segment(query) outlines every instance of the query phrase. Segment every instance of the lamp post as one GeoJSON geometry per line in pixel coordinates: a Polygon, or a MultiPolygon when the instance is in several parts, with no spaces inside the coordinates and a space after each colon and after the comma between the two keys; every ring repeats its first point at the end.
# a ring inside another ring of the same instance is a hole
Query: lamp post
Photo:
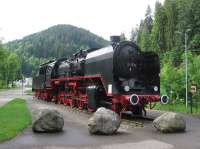
{"type": "Polygon", "coordinates": [[[22,95],[23,97],[24,88],[23,75],[22,76],[22,95]]]}
{"type": "Polygon", "coordinates": [[[186,103],[186,110],[188,107],[188,64],[187,49],[187,41],[188,35],[187,37],[187,32],[185,32],[185,81],[186,89],[185,87],[186,91],[185,89],[186,103]]]}
{"type": "Polygon", "coordinates": [[[185,99],[186,103],[185,104],[187,110],[188,107],[188,61],[187,52],[187,48],[188,34],[186,34],[192,30],[190,29],[186,29],[184,33],[177,31],[176,33],[183,35],[184,35],[185,50],[185,99]]]}

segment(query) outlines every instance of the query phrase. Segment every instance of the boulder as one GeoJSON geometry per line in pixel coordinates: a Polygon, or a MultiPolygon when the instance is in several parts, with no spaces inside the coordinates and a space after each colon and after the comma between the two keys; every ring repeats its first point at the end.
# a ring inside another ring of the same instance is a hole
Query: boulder
{"type": "Polygon", "coordinates": [[[166,133],[175,132],[180,132],[185,131],[186,127],[186,123],[184,119],[180,114],[171,112],[166,112],[168,113],[165,113],[160,116],[153,121],[153,124],[155,128],[159,131],[166,133]]]}
{"type": "Polygon", "coordinates": [[[35,132],[57,132],[62,131],[64,125],[64,121],[63,117],[58,111],[54,110],[45,109],[41,112],[38,112],[38,114],[39,114],[34,122],[33,121],[32,130],[35,132]]]}
{"type": "Polygon", "coordinates": [[[97,109],[97,110],[89,120],[88,125],[89,132],[92,134],[101,134],[110,135],[116,133],[120,125],[121,121],[121,120],[118,114],[110,110],[103,107],[100,108],[97,109]]]}

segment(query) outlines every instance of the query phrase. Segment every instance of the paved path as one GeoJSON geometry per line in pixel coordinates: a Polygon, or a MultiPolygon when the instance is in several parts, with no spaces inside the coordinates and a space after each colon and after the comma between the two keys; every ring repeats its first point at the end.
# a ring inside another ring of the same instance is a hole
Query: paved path
{"type": "Polygon", "coordinates": [[[0,91],[0,106],[1,106],[11,100],[15,97],[20,97],[25,94],[22,94],[22,90],[20,89],[9,90],[11,89],[7,90],[4,90],[0,91]]]}
{"type": "MultiPolygon", "coordinates": [[[[186,115],[187,127],[186,133],[163,134],[156,131],[152,126],[152,121],[145,121],[144,128],[132,128],[129,124],[123,123],[120,127],[118,135],[108,136],[97,136],[89,134],[87,128],[87,121],[91,114],[88,114],[76,111],[62,105],[56,105],[52,103],[49,103],[34,99],[30,96],[24,96],[28,103],[30,109],[33,115],[40,109],[46,108],[59,110],[63,114],[65,121],[64,131],[62,133],[50,134],[36,134],[31,131],[31,127],[28,128],[23,132],[15,138],[9,141],[0,144],[0,149],[63,149],[67,148],[72,149],[90,149],[94,148],[101,149],[140,149],[200,149],[200,119],[191,117],[186,115]]],[[[20,93],[16,91],[5,91],[4,93],[0,92],[0,102],[3,96],[9,97],[18,96],[20,93]]],[[[161,114],[159,111],[152,111],[148,113],[154,117],[155,117],[161,114]]],[[[9,98],[5,98],[9,100],[9,98]]]]}

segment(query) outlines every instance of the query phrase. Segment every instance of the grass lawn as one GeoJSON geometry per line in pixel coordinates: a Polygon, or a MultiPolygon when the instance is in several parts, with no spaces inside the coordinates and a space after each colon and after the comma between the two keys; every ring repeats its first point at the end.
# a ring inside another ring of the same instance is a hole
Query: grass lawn
{"type": "MultiPolygon", "coordinates": [[[[191,106],[190,108],[190,103],[188,104],[188,108],[187,110],[184,103],[177,103],[162,105],[164,104],[157,103],[155,109],[167,111],[179,112],[186,113],[190,113],[190,110],[191,106]]],[[[194,113],[200,113],[200,105],[198,104],[193,104],[192,111],[194,113]]]]}
{"type": "Polygon", "coordinates": [[[25,93],[27,95],[33,95],[32,89],[28,89],[30,90],[26,90],[25,93]]]}
{"type": "Polygon", "coordinates": [[[5,106],[0,107],[0,142],[10,139],[14,137],[30,124],[31,124],[32,118],[31,120],[31,115],[29,111],[25,100],[18,98],[16,98],[4,105],[5,106]]]}

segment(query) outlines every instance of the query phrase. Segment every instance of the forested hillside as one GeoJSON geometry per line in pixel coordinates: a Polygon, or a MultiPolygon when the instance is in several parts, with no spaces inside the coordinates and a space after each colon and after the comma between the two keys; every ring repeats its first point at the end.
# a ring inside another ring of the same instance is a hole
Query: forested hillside
{"type": "MultiPolygon", "coordinates": [[[[185,99],[185,48],[184,46],[186,41],[188,52],[187,57],[188,55],[188,84],[189,82],[188,88],[190,91],[190,84],[197,84],[198,87],[200,83],[200,55],[199,57],[200,49],[200,0],[165,0],[164,4],[157,2],[155,6],[155,12],[153,15],[149,6],[148,8],[145,17],[141,22],[139,26],[132,31],[132,35],[131,39],[135,41],[139,44],[142,49],[146,51],[153,50],[160,54],[161,62],[161,93],[169,95],[174,100],[173,102],[179,101],[179,99],[185,99]]],[[[199,89],[196,95],[195,93],[196,99],[197,101],[200,95],[199,89]]]]}
{"type": "Polygon", "coordinates": [[[21,60],[22,64],[22,73],[26,76],[30,76],[36,73],[36,70],[39,65],[40,64],[50,59],[56,58],[67,57],[69,56],[77,50],[82,49],[95,47],[96,48],[108,45],[108,41],[107,41],[100,37],[84,29],[69,25],[57,25],[43,31],[27,36],[20,40],[16,40],[8,43],[6,45],[7,49],[8,49],[17,53],[17,54],[21,60]]]}

